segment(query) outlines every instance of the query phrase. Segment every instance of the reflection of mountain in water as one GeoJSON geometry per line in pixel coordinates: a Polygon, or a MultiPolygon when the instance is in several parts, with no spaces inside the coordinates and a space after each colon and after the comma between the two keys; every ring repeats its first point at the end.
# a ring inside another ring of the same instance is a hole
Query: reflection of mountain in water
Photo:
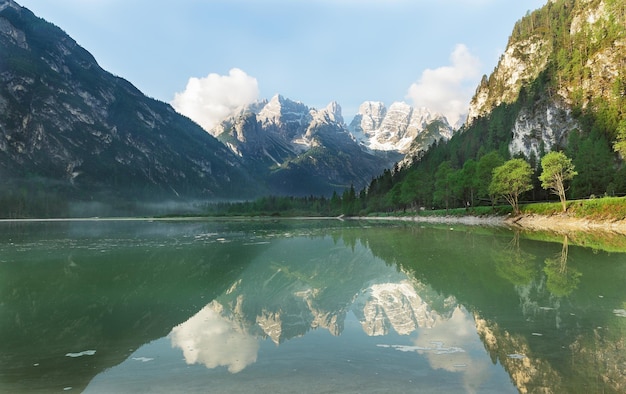
{"type": "MultiPolygon", "coordinates": [[[[431,305],[423,298],[432,299],[442,299],[427,286],[412,280],[407,279],[397,283],[385,283],[372,285],[363,292],[357,299],[352,310],[361,322],[364,330],[369,336],[386,335],[392,329],[401,335],[408,335],[420,328],[432,328],[443,315],[431,309],[431,305]]],[[[456,300],[451,296],[443,300],[445,307],[444,317],[450,317],[453,308],[457,305],[456,300]]]]}
{"type": "Polygon", "coordinates": [[[277,242],[258,256],[228,291],[206,306],[194,317],[174,328],[171,335],[173,345],[181,348],[188,363],[200,362],[210,367],[221,365],[227,366],[231,372],[236,372],[255,360],[258,347],[249,338],[269,338],[277,344],[302,335],[312,329],[324,328],[334,335],[340,335],[343,330],[346,314],[351,311],[359,320],[366,334],[371,336],[384,335],[392,330],[401,335],[408,335],[420,328],[430,328],[451,316],[457,304],[453,297],[444,297],[377,258],[361,243],[354,244],[352,248],[337,246],[330,236],[304,240],[293,239],[277,242]],[[237,337],[240,341],[229,350],[227,344],[237,337]]]}
{"type": "MultiPolygon", "coordinates": [[[[255,258],[232,286],[206,307],[221,319],[218,326],[230,328],[231,335],[242,337],[249,346],[231,349],[239,363],[233,363],[230,356],[210,363],[187,358],[188,362],[202,362],[206,365],[223,365],[235,372],[256,360],[256,344],[250,338],[269,338],[277,344],[319,328],[326,329],[335,336],[341,334],[348,312],[356,316],[366,334],[372,336],[394,332],[405,336],[419,328],[457,326],[450,323],[459,307],[469,311],[469,317],[492,359],[503,366],[520,392],[547,391],[567,391],[574,387],[591,387],[593,391],[620,391],[626,380],[620,373],[624,360],[626,321],[620,314],[623,294],[607,295],[618,290],[623,265],[614,265],[616,257],[577,247],[564,254],[562,245],[528,241],[508,232],[481,234],[470,232],[399,227],[386,229],[341,229],[328,236],[282,239],[274,243],[255,258]],[[566,273],[573,278],[588,278],[587,282],[577,280],[555,289],[549,285],[550,263],[556,254],[561,257],[556,274],[566,273]],[[568,256],[581,264],[571,264],[564,256],[568,256]],[[608,301],[601,309],[598,299],[608,301]],[[590,375],[602,377],[602,383],[590,375]],[[588,367],[590,374],[580,373],[588,367]],[[602,366],[599,360],[609,360],[602,366]]],[[[211,324],[197,326],[195,332],[184,323],[173,331],[185,330],[198,348],[214,340],[201,339],[212,331],[211,324]]],[[[417,343],[415,349],[441,351],[431,343],[417,343]]]]}
{"type": "MultiPolygon", "coordinates": [[[[573,245],[571,239],[553,236],[550,243],[530,240],[508,232],[487,234],[459,231],[397,228],[386,231],[380,236],[366,238],[374,255],[397,263],[399,267],[440,293],[454,295],[455,299],[473,313],[477,331],[494,361],[503,365],[520,392],[626,392],[626,320],[619,312],[626,303],[623,285],[626,274],[626,259],[623,253],[609,253],[573,245]]],[[[534,233],[526,236],[541,238],[547,235],[534,233]]]]}

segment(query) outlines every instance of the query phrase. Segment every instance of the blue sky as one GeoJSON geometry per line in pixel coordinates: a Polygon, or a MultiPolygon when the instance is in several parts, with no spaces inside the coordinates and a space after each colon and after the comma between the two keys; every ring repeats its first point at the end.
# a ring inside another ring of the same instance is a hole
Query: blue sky
{"type": "Polygon", "coordinates": [[[16,0],[37,15],[59,26],[95,56],[103,68],[130,81],[147,95],[169,103],[188,114],[206,112],[213,121],[236,106],[254,98],[269,98],[277,93],[319,109],[334,100],[340,104],[347,119],[352,117],[361,103],[367,100],[381,101],[388,105],[395,101],[404,101],[415,106],[428,106],[451,117],[465,109],[482,75],[492,71],[504,49],[515,22],[529,11],[541,7],[547,0],[266,0],[175,0],[16,0]]]}

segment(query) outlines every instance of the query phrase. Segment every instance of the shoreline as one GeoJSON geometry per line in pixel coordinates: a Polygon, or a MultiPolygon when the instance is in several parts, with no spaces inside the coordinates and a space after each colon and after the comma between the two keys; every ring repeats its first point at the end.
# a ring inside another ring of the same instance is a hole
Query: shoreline
{"type": "Polygon", "coordinates": [[[19,219],[0,219],[0,223],[56,222],[123,221],[197,221],[216,219],[221,220],[295,219],[320,220],[363,220],[396,221],[419,223],[446,224],[457,224],[473,226],[503,227],[533,231],[546,231],[561,234],[566,234],[574,232],[601,233],[612,233],[626,236],[626,220],[595,220],[572,217],[566,214],[545,215],[529,214],[523,214],[516,217],[492,215],[486,216],[477,216],[473,215],[461,216],[394,216],[314,217],[268,217],[262,218],[206,217],[202,216],[184,217],[102,217],[76,218],[57,218],[37,219],[33,218],[19,219]]]}
{"type": "Polygon", "coordinates": [[[376,217],[372,216],[362,217],[357,217],[343,218],[349,220],[370,220],[393,221],[401,221],[421,223],[448,224],[461,224],[475,226],[510,226],[507,222],[507,218],[503,216],[475,216],[470,215],[466,216],[396,216],[376,217]]]}
{"type": "Polygon", "coordinates": [[[626,235],[626,220],[593,220],[582,218],[577,218],[571,217],[566,214],[550,215],[523,214],[515,217],[505,216],[415,216],[393,217],[355,217],[350,219],[401,221],[424,223],[456,224],[484,226],[500,226],[531,231],[546,231],[561,234],[566,234],[574,232],[615,233],[622,235],[626,235]]]}
{"type": "Polygon", "coordinates": [[[549,231],[562,234],[574,232],[593,232],[616,233],[622,235],[626,235],[626,220],[595,220],[571,217],[566,214],[546,215],[524,214],[514,218],[506,219],[511,226],[516,226],[525,229],[535,231],[549,231]]]}

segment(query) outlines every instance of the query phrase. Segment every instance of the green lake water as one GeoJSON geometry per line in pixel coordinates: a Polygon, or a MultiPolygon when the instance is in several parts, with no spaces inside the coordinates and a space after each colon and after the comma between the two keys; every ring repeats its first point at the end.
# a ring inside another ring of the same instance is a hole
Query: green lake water
{"type": "Polygon", "coordinates": [[[0,392],[172,393],[179,392],[226,393],[368,393],[372,392],[469,393],[606,393],[626,391],[626,257],[623,238],[615,235],[606,240],[517,232],[504,228],[422,225],[416,223],[322,220],[178,221],[135,221],[0,222],[0,392]]]}

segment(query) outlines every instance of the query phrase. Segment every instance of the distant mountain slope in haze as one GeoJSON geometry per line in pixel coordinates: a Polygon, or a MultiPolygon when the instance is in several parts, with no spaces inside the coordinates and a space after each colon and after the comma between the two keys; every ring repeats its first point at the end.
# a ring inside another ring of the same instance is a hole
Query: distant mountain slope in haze
{"type": "Polygon", "coordinates": [[[238,157],[190,120],[176,113],[169,105],[146,97],[128,82],[101,69],[93,57],[60,29],[34,15],[11,0],[0,0],[0,123],[0,176],[15,189],[23,188],[32,195],[43,190],[50,195],[55,192],[64,197],[86,200],[99,199],[137,199],[158,200],[163,199],[220,198],[250,196],[257,194],[262,188],[247,173],[238,157]]]}

